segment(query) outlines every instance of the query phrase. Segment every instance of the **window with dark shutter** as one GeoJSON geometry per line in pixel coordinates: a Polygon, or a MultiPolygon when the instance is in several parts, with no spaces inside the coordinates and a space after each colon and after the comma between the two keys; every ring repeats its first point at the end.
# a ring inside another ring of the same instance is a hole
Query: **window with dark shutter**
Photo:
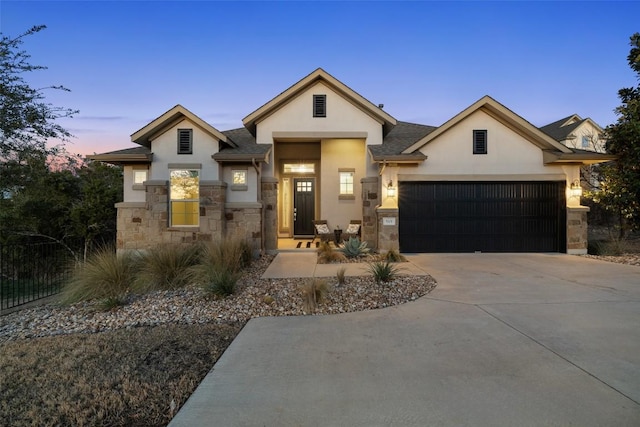
{"type": "Polygon", "coordinates": [[[487,154],[487,130],[473,130],[473,154],[487,154]]]}
{"type": "Polygon", "coordinates": [[[326,117],[326,95],[313,95],[313,117],[326,117]]]}
{"type": "Polygon", "coordinates": [[[178,154],[192,154],[192,129],[178,129],[178,154]]]}

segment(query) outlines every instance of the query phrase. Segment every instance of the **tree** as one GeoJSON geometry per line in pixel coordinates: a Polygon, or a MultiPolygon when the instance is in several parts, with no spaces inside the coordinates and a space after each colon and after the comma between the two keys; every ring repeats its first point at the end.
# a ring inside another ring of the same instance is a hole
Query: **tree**
{"type": "MultiPolygon", "coordinates": [[[[620,218],[620,237],[624,237],[626,230],[640,230],[640,84],[636,87],[619,89],[618,96],[623,104],[615,109],[618,116],[617,122],[608,126],[606,130],[606,147],[608,152],[619,156],[616,161],[602,166],[601,171],[603,179],[600,191],[594,194],[594,201],[601,203],[610,211],[615,213],[620,218]]],[[[630,67],[636,72],[638,80],[640,80],[640,33],[636,33],[630,37],[631,50],[627,58],[630,67]]]]}
{"type": "Polygon", "coordinates": [[[0,161],[6,162],[11,161],[18,162],[22,161],[25,154],[30,155],[34,150],[48,154],[55,154],[58,147],[47,146],[48,141],[55,140],[65,141],[72,135],[55,121],[58,119],[72,116],[78,111],[55,106],[45,101],[45,90],[56,90],[69,91],[64,86],[51,86],[43,88],[33,88],[24,80],[24,74],[39,70],[46,70],[45,66],[29,64],[30,55],[20,49],[24,38],[42,31],[47,26],[41,25],[33,27],[18,37],[12,38],[0,33],[0,161]]]}

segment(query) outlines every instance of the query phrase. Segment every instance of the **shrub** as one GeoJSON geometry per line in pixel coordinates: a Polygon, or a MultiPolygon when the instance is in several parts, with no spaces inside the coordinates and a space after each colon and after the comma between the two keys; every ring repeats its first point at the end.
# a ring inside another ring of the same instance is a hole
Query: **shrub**
{"type": "Polygon", "coordinates": [[[198,256],[201,249],[201,245],[186,245],[166,244],[154,247],[141,255],[141,262],[135,286],[138,291],[145,291],[175,289],[186,286],[192,282],[193,278],[191,267],[197,264],[198,260],[198,256]]]}
{"type": "Polygon", "coordinates": [[[251,246],[247,240],[235,238],[225,238],[221,240],[211,242],[205,245],[202,252],[200,260],[201,264],[210,264],[218,270],[227,269],[234,271],[239,271],[250,265],[253,258],[252,250],[251,246]]]}
{"type": "Polygon", "coordinates": [[[406,258],[402,255],[396,250],[392,249],[387,252],[383,257],[384,260],[391,262],[406,262],[406,258]]]}
{"type": "Polygon", "coordinates": [[[313,313],[317,308],[319,304],[325,301],[326,297],[331,290],[330,286],[326,280],[314,278],[302,287],[302,292],[304,303],[306,313],[313,313]]]}
{"type": "Polygon", "coordinates": [[[241,275],[238,271],[233,271],[229,269],[218,269],[210,264],[207,266],[199,266],[203,269],[200,270],[202,275],[200,277],[203,289],[208,293],[218,297],[225,297],[231,295],[235,292],[237,282],[241,275]]]}
{"type": "Polygon", "coordinates": [[[348,241],[344,241],[339,250],[348,258],[352,258],[364,256],[370,252],[366,242],[362,242],[356,237],[350,237],[348,241]]]}
{"type": "Polygon", "coordinates": [[[337,280],[339,285],[344,285],[346,281],[346,277],[345,276],[346,272],[346,268],[344,267],[342,267],[338,269],[336,273],[337,280]]]}
{"type": "Polygon", "coordinates": [[[588,246],[588,253],[593,255],[612,256],[617,256],[621,255],[626,252],[626,245],[625,241],[617,239],[611,240],[597,240],[589,241],[588,246]]]}
{"type": "Polygon", "coordinates": [[[119,254],[112,248],[103,248],[87,258],[86,262],[75,265],[70,280],[66,283],[60,296],[61,302],[68,304],[80,301],[94,299],[104,299],[108,301],[107,305],[112,306],[114,301],[123,302],[134,280],[134,274],[138,260],[137,254],[132,252],[124,252],[119,254]]]}
{"type": "Polygon", "coordinates": [[[318,263],[328,263],[341,262],[347,260],[344,254],[338,251],[334,250],[331,246],[329,242],[322,242],[318,249],[318,263]]]}
{"type": "Polygon", "coordinates": [[[377,283],[386,282],[392,281],[399,273],[400,269],[392,264],[388,261],[383,262],[381,261],[369,263],[368,268],[369,272],[373,275],[377,283]]]}

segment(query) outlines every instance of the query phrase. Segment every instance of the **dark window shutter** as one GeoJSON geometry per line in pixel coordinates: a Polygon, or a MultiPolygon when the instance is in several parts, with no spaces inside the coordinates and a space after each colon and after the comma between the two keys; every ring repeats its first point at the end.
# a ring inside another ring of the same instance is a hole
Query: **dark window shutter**
{"type": "Polygon", "coordinates": [[[326,117],[326,95],[313,95],[313,117],[326,117]]]}
{"type": "Polygon", "coordinates": [[[487,130],[473,130],[473,154],[487,154],[487,130]]]}
{"type": "Polygon", "coordinates": [[[178,129],[178,154],[192,154],[192,129],[178,129]]]}

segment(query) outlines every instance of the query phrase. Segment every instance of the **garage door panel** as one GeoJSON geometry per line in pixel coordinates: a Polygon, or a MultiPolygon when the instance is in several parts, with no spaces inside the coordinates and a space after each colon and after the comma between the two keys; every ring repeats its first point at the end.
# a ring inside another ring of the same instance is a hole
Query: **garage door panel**
{"type": "Polygon", "coordinates": [[[399,182],[399,221],[400,249],[405,252],[467,252],[474,251],[497,252],[555,252],[564,251],[566,238],[564,182],[399,182]]]}

